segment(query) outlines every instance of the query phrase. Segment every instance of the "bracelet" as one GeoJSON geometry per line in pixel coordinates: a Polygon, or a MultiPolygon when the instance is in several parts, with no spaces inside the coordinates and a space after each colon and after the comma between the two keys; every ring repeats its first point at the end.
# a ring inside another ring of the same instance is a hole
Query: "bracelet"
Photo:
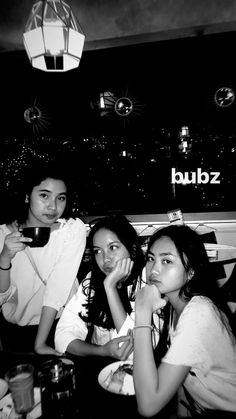
{"type": "Polygon", "coordinates": [[[12,267],[12,265],[11,262],[8,268],[2,268],[0,265],[0,270],[7,271],[11,269],[12,267]]]}
{"type": "Polygon", "coordinates": [[[141,328],[148,328],[152,330],[153,332],[153,326],[149,325],[137,325],[139,326],[134,326],[133,330],[134,329],[141,328]]]}

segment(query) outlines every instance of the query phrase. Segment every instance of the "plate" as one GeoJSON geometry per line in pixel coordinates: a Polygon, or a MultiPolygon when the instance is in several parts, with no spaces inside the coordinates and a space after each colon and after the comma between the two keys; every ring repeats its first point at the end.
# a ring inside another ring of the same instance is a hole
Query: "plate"
{"type": "MultiPolygon", "coordinates": [[[[0,419],[17,419],[21,417],[21,416],[16,413],[13,406],[12,398],[10,393],[8,393],[5,397],[0,400],[0,419]]],[[[27,419],[36,419],[40,417],[42,413],[41,412],[41,402],[40,389],[37,387],[35,387],[34,390],[35,405],[32,411],[27,414],[27,419]]]]}
{"type": "Polygon", "coordinates": [[[0,399],[5,395],[8,389],[8,385],[6,381],[4,379],[0,379],[0,399]]]}
{"type": "Polygon", "coordinates": [[[109,365],[102,369],[98,376],[98,381],[101,386],[102,387],[106,390],[113,393],[124,395],[133,395],[135,394],[133,381],[133,376],[127,373],[126,372],[124,377],[123,384],[124,385],[111,385],[110,380],[112,376],[113,373],[121,366],[125,364],[126,365],[133,365],[133,361],[127,361],[129,360],[125,361],[121,361],[115,362],[109,365]]]}

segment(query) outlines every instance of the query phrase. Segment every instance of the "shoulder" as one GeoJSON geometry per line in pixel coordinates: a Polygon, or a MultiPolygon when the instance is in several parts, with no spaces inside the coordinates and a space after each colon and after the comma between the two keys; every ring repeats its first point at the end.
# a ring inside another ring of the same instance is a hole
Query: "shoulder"
{"type": "Polygon", "coordinates": [[[200,318],[204,318],[206,316],[215,316],[216,310],[213,303],[209,298],[202,296],[194,296],[190,301],[185,308],[183,312],[183,317],[184,317],[191,314],[200,318]]]}
{"type": "Polygon", "coordinates": [[[72,238],[78,235],[78,234],[86,236],[86,227],[82,220],[78,218],[71,218],[67,220],[65,219],[58,219],[57,224],[58,222],[58,225],[57,230],[69,237],[67,238],[72,238]]]}
{"type": "Polygon", "coordinates": [[[191,335],[197,333],[204,334],[211,330],[214,324],[219,324],[219,319],[217,314],[217,310],[214,306],[212,301],[206,297],[196,296],[192,298],[183,311],[180,317],[177,325],[177,329],[183,328],[188,331],[191,335]]]}
{"type": "Polygon", "coordinates": [[[78,228],[86,230],[86,228],[84,222],[79,218],[73,218],[65,219],[61,218],[57,220],[57,222],[59,225],[59,227],[57,228],[62,229],[60,228],[66,229],[64,228],[71,229],[78,228]]]}

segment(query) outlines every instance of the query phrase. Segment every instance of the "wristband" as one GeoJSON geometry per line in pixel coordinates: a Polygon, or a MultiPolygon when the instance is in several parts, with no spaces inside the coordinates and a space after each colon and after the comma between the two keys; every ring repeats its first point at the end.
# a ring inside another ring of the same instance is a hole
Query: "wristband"
{"type": "Polygon", "coordinates": [[[139,326],[134,326],[133,330],[134,329],[141,328],[148,328],[152,330],[153,332],[153,326],[149,325],[137,325],[139,326]]]}
{"type": "Polygon", "coordinates": [[[12,265],[11,262],[8,268],[2,268],[0,265],[0,270],[7,271],[11,269],[12,265]]]}

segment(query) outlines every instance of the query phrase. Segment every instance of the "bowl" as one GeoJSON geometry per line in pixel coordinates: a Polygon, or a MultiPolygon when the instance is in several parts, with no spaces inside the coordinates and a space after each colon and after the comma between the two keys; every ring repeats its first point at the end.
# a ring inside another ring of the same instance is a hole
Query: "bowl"
{"type": "Polygon", "coordinates": [[[24,236],[25,237],[32,238],[32,242],[27,242],[26,244],[31,247],[42,247],[46,245],[49,239],[50,235],[50,231],[51,231],[50,227],[24,227],[22,231],[24,236]]]}

